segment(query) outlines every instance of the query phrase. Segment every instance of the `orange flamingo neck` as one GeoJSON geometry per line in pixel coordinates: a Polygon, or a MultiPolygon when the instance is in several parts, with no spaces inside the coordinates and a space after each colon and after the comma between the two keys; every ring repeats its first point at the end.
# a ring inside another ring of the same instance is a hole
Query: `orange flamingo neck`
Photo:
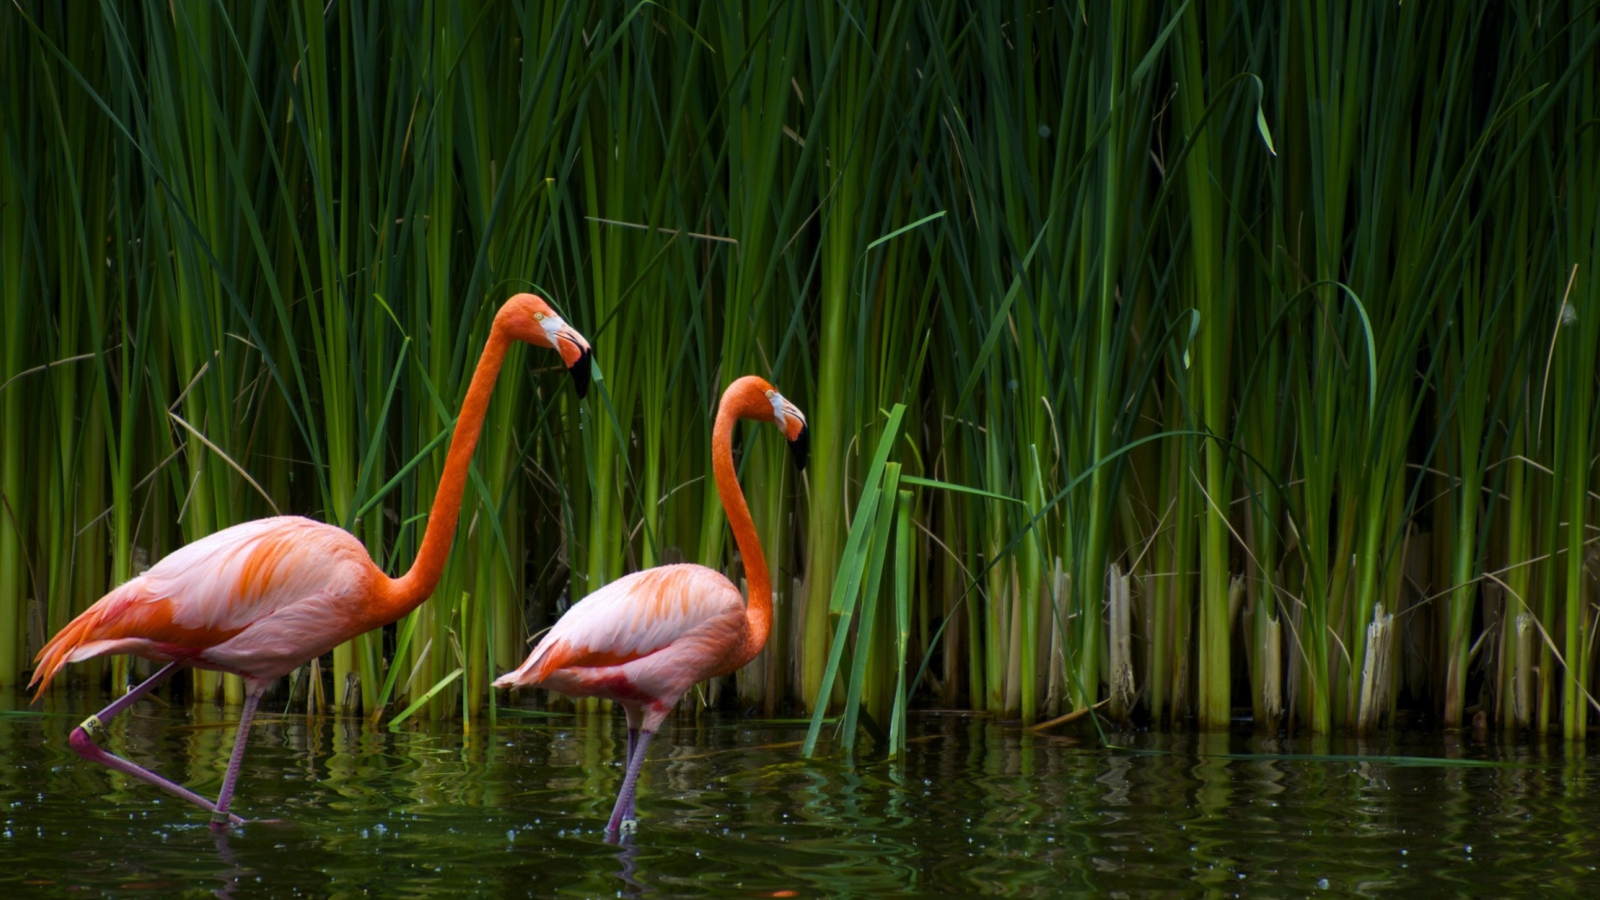
{"type": "Polygon", "coordinates": [[[712,440],[713,471],[719,495],[741,556],[748,587],[747,630],[743,646],[739,648],[734,668],[742,667],[759,653],[769,637],[772,615],[772,598],[770,576],[762,547],[734,468],[732,453],[732,435],[738,420],[747,416],[733,397],[724,396],[715,422],[712,440]]]}
{"type": "Polygon", "coordinates": [[[482,352],[459,413],[443,470],[418,553],[409,571],[399,578],[390,580],[383,603],[385,625],[410,612],[430,597],[441,576],[453,543],[469,468],[496,381],[512,339],[501,327],[497,318],[482,352]]]}

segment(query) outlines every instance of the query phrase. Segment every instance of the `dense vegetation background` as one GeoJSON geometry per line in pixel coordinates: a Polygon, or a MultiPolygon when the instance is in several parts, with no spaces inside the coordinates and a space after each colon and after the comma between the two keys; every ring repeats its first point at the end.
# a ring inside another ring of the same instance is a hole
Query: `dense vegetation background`
{"type": "MultiPolygon", "coordinates": [[[[25,679],[33,649],[105,590],[192,538],[274,511],[306,513],[351,528],[393,572],[413,554],[456,404],[499,301],[528,288],[549,298],[595,345],[602,380],[583,404],[543,356],[517,355],[496,393],[451,565],[435,599],[397,627],[359,639],[290,690],[312,703],[372,712],[424,698],[434,716],[494,707],[486,686],[568,602],[634,568],[683,559],[738,572],[707,473],[710,414],[723,384],[746,371],[768,376],[811,416],[814,467],[798,480],[779,441],[752,429],[742,441],[742,474],[780,586],[775,640],[752,667],[695,699],[774,710],[832,695],[851,721],[894,728],[909,701],[1037,719],[1108,698],[1110,714],[1219,727],[1247,705],[1261,728],[1379,728],[1394,711],[1582,735],[1595,704],[1596,366],[1600,341],[1600,15],[1594,3],[852,2],[30,2],[0,8],[0,455],[0,681],[25,679]]],[[[239,687],[199,673],[195,697],[239,687]]]]}

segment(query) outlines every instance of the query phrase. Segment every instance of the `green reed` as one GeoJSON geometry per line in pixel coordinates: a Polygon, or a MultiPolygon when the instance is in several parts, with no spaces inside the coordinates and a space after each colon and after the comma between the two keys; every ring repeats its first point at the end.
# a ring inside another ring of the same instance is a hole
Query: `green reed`
{"type": "MultiPolygon", "coordinates": [[[[1597,10],[1501,4],[1138,2],[1097,8],[1030,3],[485,3],[102,4],[89,11],[41,0],[5,7],[0,189],[0,682],[22,679],[39,642],[116,582],[198,536],[278,509],[348,527],[391,572],[415,551],[461,394],[501,298],[536,289],[591,338],[599,365],[592,397],[580,404],[551,360],[513,353],[490,410],[451,560],[433,602],[296,676],[295,703],[409,717],[495,714],[487,686],[568,603],[630,570],[680,560],[741,572],[709,476],[710,414],[724,384],[747,371],[768,377],[810,414],[814,465],[800,478],[771,442],[740,440],[739,469],[774,575],[775,629],[769,649],[733,681],[690,697],[773,713],[788,705],[869,733],[900,750],[907,707],[951,704],[1032,722],[1117,696],[1116,715],[1219,729],[1247,702],[1260,728],[1376,728],[1402,705],[1456,727],[1479,711],[1506,729],[1585,731],[1592,690],[1591,552],[1595,386],[1597,10]]],[[[202,674],[196,697],[237,697],[238,685],[202,674]]]]}

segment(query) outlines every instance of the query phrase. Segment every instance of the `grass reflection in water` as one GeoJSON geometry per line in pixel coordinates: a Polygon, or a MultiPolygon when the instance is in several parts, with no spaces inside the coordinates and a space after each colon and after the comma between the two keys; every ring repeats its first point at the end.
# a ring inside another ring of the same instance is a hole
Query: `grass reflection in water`
{"type": "MultiPolygon", "coordinates": [[[[1559,744],[1503,747],[1462,737],[1410,734],[1382,744],[1332,740],[1310,743],[1221,736],[1111,735],[1121,749],[1102,749],[1094,739],[1041,736],[978,716],[916,717],[906,760],[799,760],[802,723],[683,718],[661,733],[661,753],[647,764],[640,803],[651,812],[629,844],[608,845],[601,831],[620,776],[621,716],[510,716],[465,738],[456,730],[378,730],[356,719],[263,716],[243,775],[250,814],[268,810],[291,824],[249,827],[219,842],[187,805],[79,760],[65,748],[73,717],[46,713],[0,716],[0,769],[5,770],[0,891],[57,895],[86,891],[239,896],[378,894],[392,896],[721,894],[742,897],[911,894],[1112,895],[1156,890],[1294,894],[1456,890],[1497,893],[1593,889],[1600,881],[1586,839],[1600,824],[1600,807],[1588,758],[1559,744]]],[[[226,766],[232,712],[182,713],[150,707],[113,730],[110,745],[142,762],[159,763],[196,791],[215,790],[226,766]]]]}

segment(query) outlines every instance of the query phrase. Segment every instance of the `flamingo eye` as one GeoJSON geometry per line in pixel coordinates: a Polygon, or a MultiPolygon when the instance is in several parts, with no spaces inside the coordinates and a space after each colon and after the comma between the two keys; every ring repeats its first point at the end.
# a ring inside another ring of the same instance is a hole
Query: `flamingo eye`
{"type": "Polygon", "coordinates": [[[545,319],[545,315],[541,312],[535,312],[534,317],[535,321],[542,323],[545,319]]]}

